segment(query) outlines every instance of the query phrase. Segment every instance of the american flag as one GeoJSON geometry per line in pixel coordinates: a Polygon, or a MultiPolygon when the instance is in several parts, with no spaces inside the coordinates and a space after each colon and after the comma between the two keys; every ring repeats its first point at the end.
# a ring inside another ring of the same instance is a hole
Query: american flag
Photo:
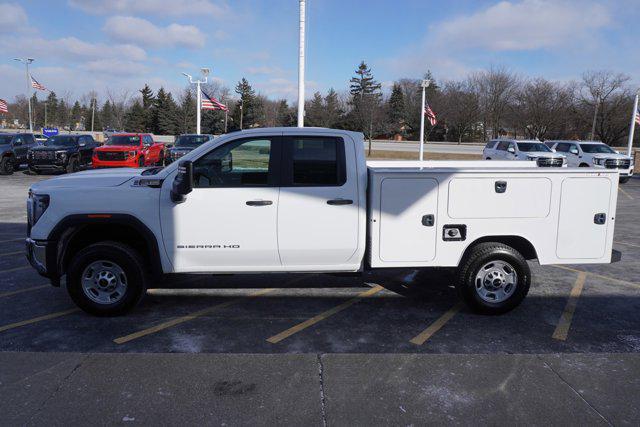
{"type": "Polygon", "coordinates": [[[29,77],[31,77],[31,81],[32,87],[39,90],[43,90],[43,91],[47,90],[45,86],[41,84],[32,76],[29,77]]]}
{"type": "Polygon", "coordinates": [[[201,109],[208,110],[218,110],[227,111],[228,107],[220,102],[214,97],[209,96],[206,92],[202,91],[201,109]]]}
{"type": "Polygon", "coordinates": [[[424,113],[432,126],[435,126],[437,123],[436,115],[435,114],[429,105],[428,104],[425,106],[424,113]]]}
{"type": "Polygon", "coordinates": [[[636,124],[640,125],[640,110],[636,109],[635,118],[635,120],[636,124]]]}
{"type": "Polygon", "coordinates": [[[6,101],[2,99],[0,99],[0,113],[8,113],[8,105],[6,101]]]}

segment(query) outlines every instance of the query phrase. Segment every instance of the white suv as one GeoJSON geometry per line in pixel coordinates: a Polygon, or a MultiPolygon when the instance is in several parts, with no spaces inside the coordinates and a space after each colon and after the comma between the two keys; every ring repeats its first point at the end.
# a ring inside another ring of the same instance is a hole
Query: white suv
{"type": "Polygon", "coordinates": [[[540,141],[530,140],[517,140],[501,139],[488,142],[483,151],[483,159],[488,160],[523,160],[536,161],[538,166],[553,167],[561,167],[567,164],[566,156],[555,154],[552,150],[540,141]]]}
{"type": "Polygon", "coordinates": [[[599,141],[548,141],[547,143],[557,152],[566,155],[569,167],[589,167],[613,169],[618,169],[621,183],[626,183],[633,174],[634,163],[632,158],[626,155],[620,154],[607,145],[599,141]]]}

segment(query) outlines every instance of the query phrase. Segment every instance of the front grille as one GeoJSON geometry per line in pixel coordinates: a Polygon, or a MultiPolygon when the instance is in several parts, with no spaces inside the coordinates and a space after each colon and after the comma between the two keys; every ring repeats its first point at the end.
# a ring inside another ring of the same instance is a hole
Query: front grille
{"type": "Polygon", "coordinates": [[[121,161],[126,159],[126,152],[115,152],[101,151],[97,151],[97,157],[99,160],[106,161],[121,161]]]}
{"type": "Polygon", "coordinates": [[[55,152],[53,151],[33,151],[33,158],[38,160],[43,159],[54,159],[55,157],[55,152]]]}
{"type": "Polygon", "coordinates": [[[608,169],[628,169],[630,166],[630,159],[606,159],[605,162],[605,167],[608,169]]]}
{"type": "Polygon", "coordinates": [[[561,158],[541,157],[537,159],[537,165],[541,167],[562,167],[563,163],[563,159],[561,158]]]}

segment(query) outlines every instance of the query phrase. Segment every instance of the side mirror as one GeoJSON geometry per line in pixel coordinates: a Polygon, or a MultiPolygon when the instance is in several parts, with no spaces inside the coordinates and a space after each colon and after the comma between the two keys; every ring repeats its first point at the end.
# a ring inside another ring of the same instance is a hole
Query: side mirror
{"type": "Polygon", "coordinates": [[[507,151],[510,153],[514,154],[515,152],[515,148],[513,147],[508,147],[507,151]]]}
{"type": "Polygon", "coordinates": [[[570,151],[571,154],[578,155],[579,153],[577,149],[575,148],[571,148],[570,151]]]}
{"type": "Polygon", "coordinates": [[[180,203],[185,201],[185,195],[190,193],[193,188],[193,165],[192,161],[185,160],[179,162],[178,168],[178,172],[173,182],[171,193],[170,191],[171,199],[174,203],[180,203]]]}

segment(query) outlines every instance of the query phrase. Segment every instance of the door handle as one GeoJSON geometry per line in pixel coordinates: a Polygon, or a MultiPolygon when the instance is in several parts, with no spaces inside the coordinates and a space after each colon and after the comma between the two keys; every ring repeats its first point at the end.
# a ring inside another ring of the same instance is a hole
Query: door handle
{"type": "Polygon", "coordinates": [[[253,201],[248,201],[247,200],[246,205],[251,206],[265,206],[272,205],[273,202],[268,200],[255,200],[253,201]]]}
{"type": "Polygon", "coordinates": [[[327,201],[327,204],[332,205],[348,205],[353,204],[353,200],[347,199],[333,199],[327,201]]]}

